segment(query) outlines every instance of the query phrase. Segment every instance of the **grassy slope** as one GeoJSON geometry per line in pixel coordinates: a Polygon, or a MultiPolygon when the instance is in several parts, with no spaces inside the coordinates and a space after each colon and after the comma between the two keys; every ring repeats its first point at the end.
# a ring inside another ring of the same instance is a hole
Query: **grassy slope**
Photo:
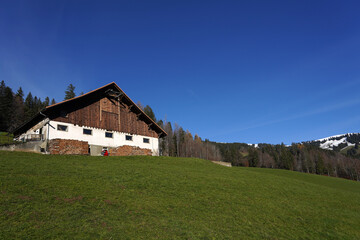
{"type": "Polygon", "coordinates": [[[3,144],[10,144],[14,143],[13,138],[13,134],[9,134],[6,132],[0,132],[0,145],[3,144]]]}
{"type": "Polygon", "coordinates": [[[168,238],[213,239],[233,238],[260,239],[360,239],[360,183],[347,180],[280,170],[248,168],[227,168],[199,159],[187,159],[156,157],[123,157],[51,156],[23,153],[0,152],[0,239],[25,238],[84,238],[131,239],[168,238]]]}

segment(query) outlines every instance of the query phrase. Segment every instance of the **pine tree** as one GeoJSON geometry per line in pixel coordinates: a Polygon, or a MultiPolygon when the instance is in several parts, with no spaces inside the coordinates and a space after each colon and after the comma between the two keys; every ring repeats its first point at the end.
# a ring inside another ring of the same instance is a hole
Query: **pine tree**
{"type": "Polygon", "coordinates": [[[51,105],[57,104],[56,103],[56,102],[54,98],[53,97],[51,101],[51,105]]]}
{"type": "Polygon", "coordinates": [[[44,102],[43,103],[44,108],[45,107],[49,106],[50,101],[49,97],[46,97],[44,102]]]}
{"type": "Polygon", "coordinates": [[[32,92],[29,92],[25,100],[24,105],[24,110],[25,120],[29,120],[33,115],[34,103],[34,99],[31,93],[32,92]]]}
{"type": "Polygon", "coordinates": [[[6,86],[4,80],[2,80],[0,84],[0,96],[3,96],[4,94],[4,93],[6,86]]]}
{"type": "Polygon", "coordinates": [[[24,94],[22,88],[20,87],[15,95],[14,102],[14,115],[11,128],[13,129],[20,126],[23,123],[24,119],[24,94]]]}
{"type": "Polygon", "coordinates": [[[23,100],[24,94],[22,88],[20,87],[17,92],[16,95],[18,97],[22,99],[23,102],[23,100]]]}
{"type": "Polygon", "coordinates": [[[37,96],[35,96],[33,101],[33,105],[32,112],[34,112],[39,108],[37,107],[41,104],[39,104],[40,98],[39,100],[37,96]]]}
{"type": "Polygon", "coordinates": [[[6,116],[4,112],[5,106],[5,90],[6,86],[4,80],[2,80],[0,86],[0,131],[4,131],[6,128],[6,116]]]}
{"type": "Polygon", "coordinates": [[[71,83],[67,88],[67,90],[65,92],[65,96],[64,100],[70,99],[75,97],[76,95],[74,91],[75,91],[75,85],[74,87],[71,83]]]}
{"type": "Polygon", "coordinates": [[[144,109],[143,109],[146,114],[153,120],[155,121],[153,122],[156,122],[156,118],[154,113],[152,109],[149,105],[146,105],[144,109]]]}
{"type": "Polygon", "coordinates": [[[7,131],[11,130],[13,114],[14,102],[14,96],[12,91],[10,87],[6,87],[5,83],[6,82],[2,81],[0,87],[0,131],[7,131]]]}
{"type": "Polygon", "coordinates": [[[256,167],[259,161],[258,151],[255,149],[251,149],[250,148],[248,157],[249,161],[249,166],[252,167],[256,167]]]}

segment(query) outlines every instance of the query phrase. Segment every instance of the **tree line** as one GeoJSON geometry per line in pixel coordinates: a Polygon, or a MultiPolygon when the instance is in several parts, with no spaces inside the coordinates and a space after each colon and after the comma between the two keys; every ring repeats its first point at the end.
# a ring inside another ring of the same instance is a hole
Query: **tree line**
{"type": "Polygon", "coordinates": [[[231,162],[233,166],[257,167],[268,168],[284,169],[308,173],[345,178],[360,181],[360,159],[356,158],[352,156],[331,150],[325,150],[309,143],[294,143],[290,146],[286,146],[283,144],[274,145],[268,144],[260,144],[256,147],[242,143],[215,143],[220,150],[223,161],[231,162]]]}
{"type": "Polygon", "coordinates": [[[5,132],[11,132],[17,127],[27,121],[42,109],[50,104],[55,104],[55,100],[53,98],[50,103],[49,97],[46,97],[43,102],[40,97],[34,96],[29,92],[24,100],[24,93],[21,87],[14,93],[11,88],[5,84],[3,79],[0,84],[0,131],[5,132]]]}
{"type": "Polygon", "coordinates": [[[189,130],[185,130],[177,123],[173,124],[167,120],[156,119],[155,115],[152,109],[149,105],[144,106],[139,102],[136,104],[151,118],[168,134],[166,137],[159,139],[159,147],[160,155],[164,156],[179,157],[189,157],[200,158],[210,160],[221,161],[222,157],[218,148],[215,144],[207,139],[203,140],[196,134],[193,136],[189,130]]]}
{"type": "MultiPolygon", "coordinates": [[[[48,106],[57,103],[53,97],[51,101],[49,97],[47,97],[42,101],[40,97],[34,96],[29,92],[24,100],[24,93],[21,87],[15,92],[8,86],[7,87],[3,79],[0,84],[0,132],[11,132],[22,124],[29,120],[36,114],[44,108],[48,106]]],[[[70,99],[76,96],[75,91],[75,87],[71,83],[65,91],[65,95],[64,100],[70,99]]]]}

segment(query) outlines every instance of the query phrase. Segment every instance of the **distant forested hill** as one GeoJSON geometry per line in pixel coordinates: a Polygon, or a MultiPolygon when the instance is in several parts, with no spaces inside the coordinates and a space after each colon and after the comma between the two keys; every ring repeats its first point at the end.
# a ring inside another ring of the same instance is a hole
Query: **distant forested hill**
{"type": "Polygon", "coordinates": [[[360,157],[359,150],[358,152],[360,141],[360,133],[347,133],[349,134],[345,134],[333,136],[321,139],[320,139],[307,142],[304,143],[309,144],[322,148],[322,149],[333,150],[337,152],[341,152],[347,155],[347,156],[351,156],[360,157]]]}
{"type": "Polygon", "coordinates": [[[214,143],[219,148],[223,161],[231,162],[234,166],[242,166],[272,168],[285,169],[316,174],[345,178],[360,181],[360,156],[358,147],[359,143],[359,134],[345,134],[318,140],[300,143],[295,143],[290,146],[281,145],[261,144],[252,145],[241,143],[214,143]]]}

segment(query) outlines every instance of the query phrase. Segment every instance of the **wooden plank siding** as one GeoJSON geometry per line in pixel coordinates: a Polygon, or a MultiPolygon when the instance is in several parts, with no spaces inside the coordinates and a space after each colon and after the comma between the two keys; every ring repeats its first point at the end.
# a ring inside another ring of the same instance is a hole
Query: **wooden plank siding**
{"type": "Polygon", "coordinates": [[[75,106],[67,106],[66,109],[62,109],[60,116],[54,116],[53,120],[56,121],[73,124],[86,127],[90,127],[108,130],[153,137],[159,137],[157,133],[153,129],[149,128],[149,125],[145,122],[143,117],[134,111],[136,107],[129,107],[129,103],[121,102],[115,99],[107,97],[102,97],[102,98],[88,105],[85,103],[81,106],[73,107],[75,106]]]}

